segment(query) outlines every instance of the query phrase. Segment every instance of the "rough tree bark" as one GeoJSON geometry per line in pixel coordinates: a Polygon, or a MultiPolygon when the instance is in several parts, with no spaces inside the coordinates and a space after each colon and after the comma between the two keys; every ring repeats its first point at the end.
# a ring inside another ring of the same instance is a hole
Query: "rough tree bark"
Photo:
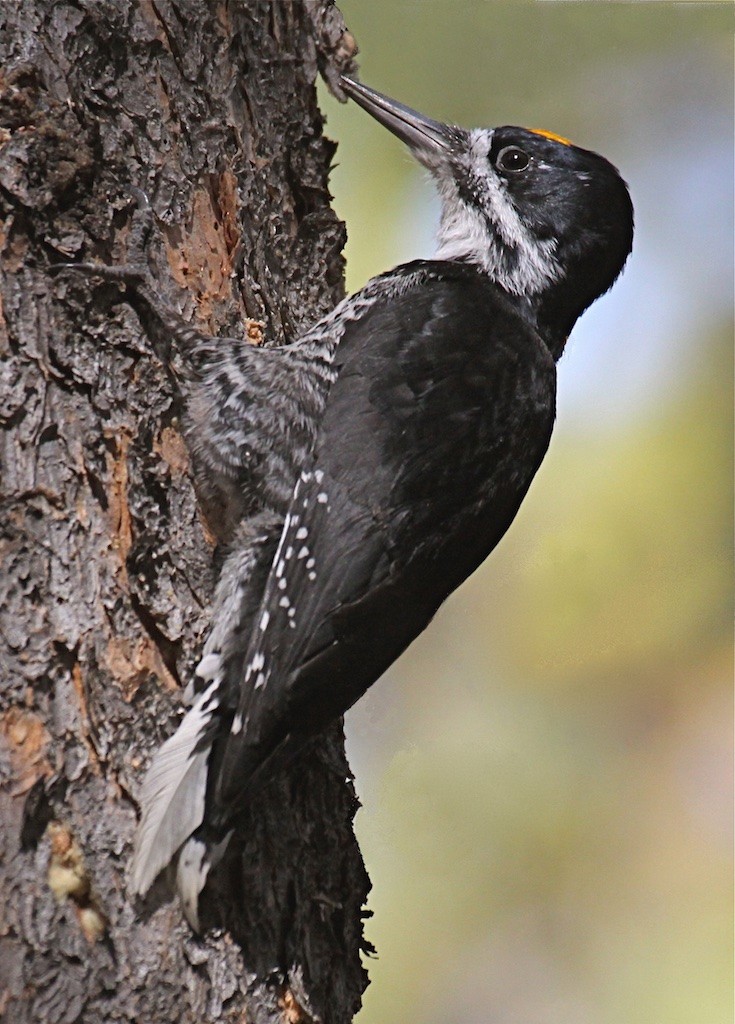
{"type": "Polygon", "coordinates": [[[121,262],[131,213],[127,184],[146,189],[160,224],[151,262],[167,301],[212,334],[285,340],[341,298],[343,228],[329,208],[327,175],[334,148],[324,137],[314,89],[318,66],[329,77],[349,60],[354,46],[330,0],[15,0],[0,5],[0,355],[1,581],[0,828],[0,1012],[8,1022],[308,1021],[349,1022],[364,990],[361,916],[369,882],[351,828],[357,804],[344,755],[341,728],[336,727],[254,802],[231,868],[229,893],[211,894],[207,917],[212,927],[202,939],[192,936],[165,884],[142,906],[133,906],[125,895],[125,871],[136,821],[136,793],[151,753],[181,716],[180,688],[190,676],[205,634],[217,560],[216,525],[198,503],[180,428],[180,395],[129,307],[117,303],[115,289],[72,278],[51,279],[46,267],[63,259],[121,262]]]}

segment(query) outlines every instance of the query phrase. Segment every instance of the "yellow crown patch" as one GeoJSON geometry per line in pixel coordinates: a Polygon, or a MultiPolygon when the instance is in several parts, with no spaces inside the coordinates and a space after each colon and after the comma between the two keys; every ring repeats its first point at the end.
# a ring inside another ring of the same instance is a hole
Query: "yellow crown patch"
{"type": "Polygon", "coordinates": [[[538,135],[567,146],[574,145],[571,141],[566,138],[552,132],[542,129],[530,128],[528,130],[538,135]]]}

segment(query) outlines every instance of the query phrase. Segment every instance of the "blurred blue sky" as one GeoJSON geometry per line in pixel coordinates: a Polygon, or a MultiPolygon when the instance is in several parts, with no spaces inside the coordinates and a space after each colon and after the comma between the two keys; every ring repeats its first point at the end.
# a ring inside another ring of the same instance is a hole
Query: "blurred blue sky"
{"type": "MultiPolygon", "coordinates": [[[[682,69],[682,51],[673,51],[629,74],[638,80],[642,102],[628,111],[635,130],[633,139],[619,147],[621,168],[631,187],[636,209],[636,234],[633,254],[624,274],[614,289],[587,312],[576,328],[560,376],[560,423],[583,419],[588,425],[598,419],[630,414],[669,390],[697,359],[696,339],[731,318],[733,306],[733,167],[732,109],[726,67],[708,67],[704,59],[682,69]]],[[[612,74],[611,93],[617,76],[612,74]]]]}

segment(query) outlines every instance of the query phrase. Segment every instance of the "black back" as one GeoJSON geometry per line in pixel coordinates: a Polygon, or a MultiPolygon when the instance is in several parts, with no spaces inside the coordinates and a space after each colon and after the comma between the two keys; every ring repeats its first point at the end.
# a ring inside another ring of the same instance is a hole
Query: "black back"
{"type": "Polygon", "coordinates": [[[555,363],[538,334],[507,295],[469,265],[420,261],[385,276],[386,291],[359,319],[349,324],[334,358],[339,373],[330,391],[311,466],[299,481],[256,620],[246,666],[230,665],[225,670],[241,681],[237,731],[226,740],[217,796],[221,808],[232,802],[277,751],[294,750],[353,703],[428,624],[439,605],[482,561],[509,527],[548,446],[555,409],[555,363]]]}

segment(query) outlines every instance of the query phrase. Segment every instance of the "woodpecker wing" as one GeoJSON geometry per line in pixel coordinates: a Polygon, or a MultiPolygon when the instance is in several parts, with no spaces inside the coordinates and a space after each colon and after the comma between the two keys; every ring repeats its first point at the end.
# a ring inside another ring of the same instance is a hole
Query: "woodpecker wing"
{"type": "Polygon", "coordinates": [[[420,277],[420,287],[406,289],[370,310],[346,329],[335,358],[337,378],[330,391],[313,461],[297,483],[253,631],[246,662],[225,665],[226,675],[240,677],[240,700],[218,773],[217,803],[224,810],[284,747],[292,750],[350,706],[424,628],[442,601],[484,558],[509,526],[548,446],[554,412],[555,373],[553,360],[533,328],[484,276],[464,265],[419,263],[404,269],[420,277]]]}

